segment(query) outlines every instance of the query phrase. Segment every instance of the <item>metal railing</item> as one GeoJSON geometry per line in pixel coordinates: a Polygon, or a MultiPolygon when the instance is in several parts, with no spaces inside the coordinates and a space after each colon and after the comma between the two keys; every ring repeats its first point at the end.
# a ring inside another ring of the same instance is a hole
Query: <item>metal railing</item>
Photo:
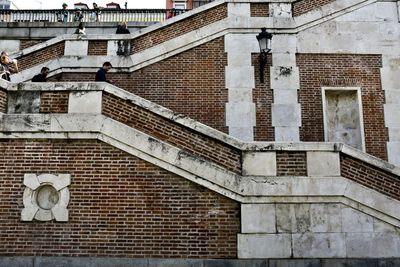
{"type": "Polygon", "coordinates": [[[71,22],[119,22],[123,21],[130,22],[160,22],[169,18],[183,13],[187,10],[173,9],[96,9],[98,10],[90,9],[81,9],[83,10],[71,9],[65,10],[59,9],[54,10],[0,10],[0,22],[62,22],[66,23],[71,22]]]}

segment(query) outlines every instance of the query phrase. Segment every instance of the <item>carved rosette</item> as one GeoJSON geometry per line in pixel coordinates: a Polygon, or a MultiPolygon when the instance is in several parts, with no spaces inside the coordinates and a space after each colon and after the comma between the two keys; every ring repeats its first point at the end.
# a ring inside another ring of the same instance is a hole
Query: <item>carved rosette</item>
{"type": "Polygon", "coordinates": [[[71,182],[71,178],[69,174],[60,174],[56,175],[50,174],[43,174],[39,175],[33,174],[25,174],[23,182],[26,187],[23,194],[23,201],[24,207],[21,213],[21,221],[33,221],[34,219],[40,221],[47,221],[54,220],[62,222],[68,221],[68,212],[67,207],[69,203],[70,195],[68,187],[71,182]]]}

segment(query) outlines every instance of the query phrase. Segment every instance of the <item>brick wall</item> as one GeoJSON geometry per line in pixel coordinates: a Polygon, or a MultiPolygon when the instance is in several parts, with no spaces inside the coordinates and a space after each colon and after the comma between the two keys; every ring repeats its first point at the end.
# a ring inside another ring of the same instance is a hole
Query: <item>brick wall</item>
{"type": "Polygon", "coordinates": [[[69,92],[41,92],[40,97],[40,113],[68,113],[68,106],[69,92]]]}
{"type": "Polygon", "coordinates": [[[34,45],[42,43],[48,40],[49,39],[37,39],[33,40],[20,40],[20,50],[22,50],[29,47],[34,46],[34,45]]]}
{"type": "Polygon", "coordinates": [[[49,46],[45,48],[29,54],[21,56],[18,60],[19,69],[22,71],[36,65],[40,65],[52,59],[59,58],[57,57],[62,57],[64,54],[65,42],[62,42],[49,46]]]}
{"type": "Polygon", "coordinates": [[[321,87],[325,86],[330,87],[344,87],[348,86],[361,88],[366,152],[370,154],[385,160],[387,159],[386,141],[388,140],[388,134],[384,124],[384,114],[383,110],[384,98],[384,92],[381,88],[380,74],[381,60],[381,55],[355,55],[321,54],[297,54],[297,64],[300,69],[300,80],[299,101],[301,105],[302,113],[302,126],[300,129],[300,141],[324,141],[323,115],[322,102],[321,87]]]}
{"type": "Polygon", "coordinates": [[[222,4],[218,6],[195,15],[191,16],[190,17],[149,33],[132,40],[131,46],[132,48],[132,54],[139,52],[145,49],[175,38],[186,33],[190,32],[213,23],[223,19],[227,17],[227,8],[226,4],[222,4]]]}
{"type": "Polygon", "coordinates": [[[294,17],[299,16],[303,14],[316,9],[320,7],[335,1],[336,0],[299,0],[301,1],[297,1],[292,4],[292,16],[294,17]]]}
{"type": "Polygon", "coordinates": [[[292,151],[276,151],[277,172],[277,176],[307,176],[307,159],[306,152],[292,151]]]}
{"type": "MultiPolygon", "coordinates": [[[[107,78],[111,80],[117,86],[144,98],[168,108],[178,113],[181,113],[191,118],[223,132],[227,133],[228,129],[225,125],[225,104],[228,100],[228,91],[225,87],[225,67],[227,64],[226,54],[224,51],[224,38],[221,37],[214,40],[184,52],[131,73],[108,73],[107,78]]],[[[94,81],[95,73],[66,73],[60,74],[49,79],[52,81],[94,81]]]]}
{"type": "Polygon", "coordinates": [[[240,205],[233,201],[99,141],[81,140],[47,141],[3,140],[0,147],[1,204],[0,209],[0,254],[10,256],[69,256],[157,258],[236,258],[236,235],[240,230],[240,205]],[[72,181],[70,188],[69,223],[48,222],[20,222],[20,212],[23,207],[22,198],[24,188],[22,184],[24,173],[71,173],[72,181]]]}
{"type": "Polygon", "coordinates": [[[223,143],[201,134],[197,133],[190,129],[182,126],[130,103],[130,101],[123,100],[107,93],[103,93],[103,114],[109,117],[124,123],[149,135],[173,145],[195,155],[215,163],[237,173],[241,173],[240,151],[229,146],[223,143]]]}
{"type": "Polygon", "coordinates": [[[271,54],[267,55],[267,63],[264,69],[264,82],[262,85],[260,82],[259,54],[252,54],[252,66],[254,66],[255,75],[255,86],[256,86],[253,90],[253,100],[255,104],[256,110],[256,125],[254,128],[254,141],[275,141],[275,135],[274,128],[272,125],[271,109],[271,105],[273,102],[273,91],[270,86],[270,68],[272,65],[272,59],[271,54]]]}
{"type": "Polygon", "coordinates": [[[393,174],[384,171],[378,168],[344,154],[341,154],[340,158],[341,166],[341,176],[345,177],[363,185],[379,192],[395,199],[400,200],[400,182],[399,177],[393,174]]]}
{"type": "Polygon", "coordinates": [[[107,55],[107,51],[108,41],[96,40],[89,40],[88,45],[88,55],[107,55]]]}
{"type": "Polygon", "coordinates": [[[0,89],[0,112],[2,113],[6,113],[7,111],[7,91],[6,91],[2,89],[0,89]]]}
{"type": "Polygon", "coordinates": [[[250,3],[250,9],[251,17],[268,17],[269,15],[269,4],[267,3],[250,3]]]}

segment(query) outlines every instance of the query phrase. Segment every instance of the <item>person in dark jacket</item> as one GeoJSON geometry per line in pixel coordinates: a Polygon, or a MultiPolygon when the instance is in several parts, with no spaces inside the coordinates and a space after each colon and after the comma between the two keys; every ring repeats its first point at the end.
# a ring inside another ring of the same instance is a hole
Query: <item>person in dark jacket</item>
{"type": "Polygon", "coordinates": [[[128,28],[127,27],[127,23],[125,22],[121,22],[117,27],[116,34],[130,34],[130,32],[128,28]]]}
{"type": "Polygon", "coordinates": [[[104,62],[102,68],[99,69],[96,74],[95,79],[96,82],[104,82],[111,83],[110,81],[106,79],[106,74],[112,67],[111,63],[109,62],[104,62]]]}
{"type": "Polygon", "coordinates": [[[49,72],[49,68],[45,67],[42,68],[40,73],[36,75],[32,78],[32,82],[46,82],[46,78],[49,72]]]}

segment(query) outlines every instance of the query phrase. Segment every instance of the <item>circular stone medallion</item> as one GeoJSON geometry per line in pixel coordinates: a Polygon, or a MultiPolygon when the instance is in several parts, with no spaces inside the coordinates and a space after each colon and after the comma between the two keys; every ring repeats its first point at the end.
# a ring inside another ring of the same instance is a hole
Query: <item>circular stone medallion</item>
{"type": "Polygon", "coordinates": [[[53,186],[49,185],[44,185],[39,188],[37,192],[36,201],[39,207],[45,210],[49,210],[51,209],[58,203],[59,199],[59,194],[55,188],[53,186]]]}

